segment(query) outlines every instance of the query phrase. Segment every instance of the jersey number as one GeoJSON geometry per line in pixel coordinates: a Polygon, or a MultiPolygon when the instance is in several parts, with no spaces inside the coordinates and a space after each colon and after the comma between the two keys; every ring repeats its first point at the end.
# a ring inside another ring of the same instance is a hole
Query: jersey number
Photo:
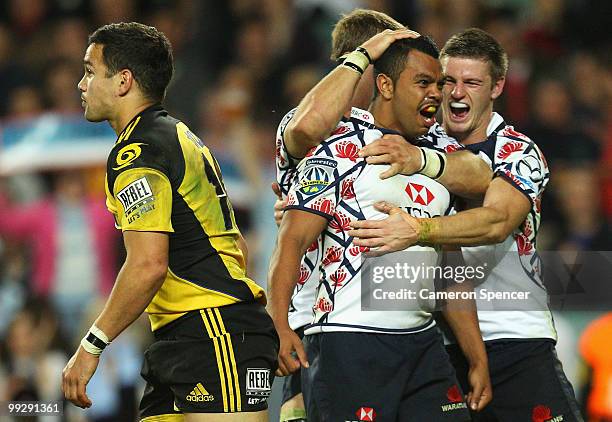
{"type": "Polygon", "coordinates": [[[215,188],[216,194],[219,199],[226,230],[231,230],[233,226],[231,215],[230,207],[227,195],[222,181],[220,169],[215,159],[213,157],[214,169],[206,158],[203,153],[202,156],[206,175],[208,180],[215,188]]]}

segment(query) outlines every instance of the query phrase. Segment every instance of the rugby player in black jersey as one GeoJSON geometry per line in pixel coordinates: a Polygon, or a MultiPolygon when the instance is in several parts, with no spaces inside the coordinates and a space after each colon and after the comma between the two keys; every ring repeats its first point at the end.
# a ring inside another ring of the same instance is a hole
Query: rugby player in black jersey
{"type": "Polygon", "coordinates": [[[118,23],[100,27],[89,38],[84,60],[84,76],[78,84],[87,120],[94,122],[108,121],[119,137],[108,158],[106,184],[107,204],[123,234],[127,255],[109,300],[63,371],[63,390],[66,398],[79,407],[89,407],[93,404],[86,393],[86,386],[97,367],[102,350],[145,310],[149,315],[155,341],[146,352],[142,372],[147,384],[140,407],[141,418],[145,421],[267,421],[267,400],[277,364],[278,339],[271,320],[265,310],[265,293],[246,273],[246,251],[224,188],[218,164],[204,143],[181,122],[168,115],[161,104],[173,72],[172,50],[167,38],[154,28],[137,23],[118,23]]]}

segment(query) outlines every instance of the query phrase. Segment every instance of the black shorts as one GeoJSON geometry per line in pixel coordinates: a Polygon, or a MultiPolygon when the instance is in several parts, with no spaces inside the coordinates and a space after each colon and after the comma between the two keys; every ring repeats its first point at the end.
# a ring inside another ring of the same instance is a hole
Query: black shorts
{"type": "Polygon", "coordinates": [[[366,421],[416,421],[420,422],[455,421],[470,421],[469,413],[448,356],[444,348],[439,330],[435,327],[424,332],[402,335],[360,333],[350,332],[332,332],[305,336],[305,340],[310,367],[302,369],[305,404],[309,422],[366,421]]]}
{"type": "Polygon", "coordinates": [[[272,321],[262,305],[257,303],[240,303],[232,305],[190,312],[155,332],[155,342],[146,350],[141,374],[147,383],[140,407],[141,418],[162,415],[194,413],[252,412],[266,409],[277,362],[279,343],[272,321]]]}
{"type": "MultiPolygon", "coordinates": [[[[301,371],[299,368],[297,371],[283,378],[283,390],[281,404],[285,403],[294,397],[302,393],[302,388],[301,371]]],[[[302,339],[304,338],[304,328],[302,327],[295,330],[296,334],[302,339]]]]}
{"type": "MultiPolygon", "coordinates": [[[[493,390],[493,400],[482,412],[473,414],[473,420],[477,422],[529,422],[560,421],[569,422],[582,421],[573,390],[563,371],[561,363],[557,357],[552,340],[494,340],[486,343],[490,374],[493,390]]],[[[457,345],[449,345],[447,350],[456,369],[458,378],[463,388],[468,388],[467,380],[468,364],[457,345]]]]}

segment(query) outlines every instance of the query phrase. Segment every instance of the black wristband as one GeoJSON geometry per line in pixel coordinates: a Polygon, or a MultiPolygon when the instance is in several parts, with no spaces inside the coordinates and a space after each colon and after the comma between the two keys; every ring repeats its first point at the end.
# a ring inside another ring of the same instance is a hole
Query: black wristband
{"type": "Polygon", "coordinates": [[[343,65],[351,68],[357,71],[361,74],[363,74],[364,70],[354,63],[347,61],[346,60],[343,64],[343,65]]]}
{"type": "Polygon", "coordinates": [[[440,169],[436,176],[432,178],[435,180],[436,180],[440,177],[441,177],[444,172],[445,167],[445,163],[446,163],[444,158],[440,152],[436,151],[437,156],[440,161],[440,169]]]}
{"type": "Polygon", "coordinates": [[[108,345],[103,340],[97,337],[97,336],[90,332],[89,331],[86,337],[86,340],[94,346],[100,349],[100,350],[104,350],[104,348],[108,345]]]}
{"type": "Polygon", "coordinates": [[[360,46],[359,45],[356,49],[356,51],[358,51],[365,55],[369,61],[370,65],[372,62],[372,60],[367,50],[364,48],[360,46]]]}

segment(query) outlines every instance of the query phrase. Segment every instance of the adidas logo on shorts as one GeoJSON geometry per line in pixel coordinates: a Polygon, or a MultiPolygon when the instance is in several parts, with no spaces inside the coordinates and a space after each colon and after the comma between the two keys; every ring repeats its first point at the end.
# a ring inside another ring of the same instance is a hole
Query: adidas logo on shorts
{"type": "Polygon", "coordinates": [[[214,400],[214,396],[208,393],[201,383],[198,383],[190,393],[186,396],[186,400],[192,402],[209,402],[214,400]]]}

